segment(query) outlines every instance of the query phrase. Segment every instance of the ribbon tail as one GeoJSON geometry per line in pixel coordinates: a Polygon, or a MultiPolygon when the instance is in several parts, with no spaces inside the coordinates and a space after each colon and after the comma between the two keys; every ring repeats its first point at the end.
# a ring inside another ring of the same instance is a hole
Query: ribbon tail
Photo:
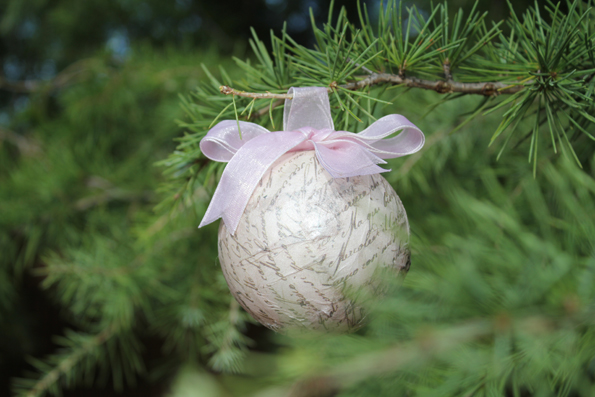
{"type": "Polygon", "coordinates": [[[385,164],[386,162],[356,142],[342,139],[338,140],[314,143],[317,158],[321,164],[329,173],[334,178],[343,178],[362,175],[376,174],[389,171],[378,166],[377,164],[385,164]]]}
{"type": "Polygon", "coordinates": [[[235,233],[241,217],[254,190],[268,169],[284,154],[305,140],[304,134],[296,131],[280,131],[273,134],[264,134],[256,137],[245,143],[236,153],[225,168],[218,186],[199,226],[202,227],[213,222],[221,217],[231,235],[235,233]]]}

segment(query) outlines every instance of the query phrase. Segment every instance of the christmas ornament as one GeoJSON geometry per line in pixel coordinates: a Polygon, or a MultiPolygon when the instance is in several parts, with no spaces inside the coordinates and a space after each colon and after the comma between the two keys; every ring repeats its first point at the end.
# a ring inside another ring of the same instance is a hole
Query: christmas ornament
{"type": "Polygon", "coordinates": [[[361,326],[366,315],[355,297],[362,288],[374,288],[374,273],[382,269],[407,270],[409,266],[408,236],[409,227],[405,211],[397,194],[379,173],[389,171],[378,166],[387,158],[393,158],[417,152],[424,145],[424,134],[402,115],[386,115],[358,134],[334,130],[327,90],[321,87],[291,88],[288,93],[294,97],[285,103],[283,131],[270,132],[257,124],[232,120],[222,121],[209,131],[200,146],[204,154],[212,160],[229,162],[200,226],[208,224],[221,217],[223,221],[219,230],[219,260],[231,292],[244,309],[265,326],[280,332],[296,332],[308,330],[351,331],[361,326]]]}

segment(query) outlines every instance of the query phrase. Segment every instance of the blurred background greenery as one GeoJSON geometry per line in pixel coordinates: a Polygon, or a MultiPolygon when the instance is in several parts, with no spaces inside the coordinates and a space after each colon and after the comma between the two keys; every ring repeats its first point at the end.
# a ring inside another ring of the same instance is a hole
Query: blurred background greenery
{"type": "MultiPolygon", "coordinates": [[[[130,396],[201,396],[242,395],[270,385],[264,380],[274,367],[278,381],[316,369],[318,362],[337,362],[368,347],[377,348],[397,334],[408,334],[407,323],[424,325],[445,316],[444,307],[466,308],[456,314],[462,318],[499,316],[509,323],[519,307],[531,316],[527,303],[572,311],[581,299],[590,299],[590,285],[577,292],[572,280],[587,277],[567,270],[532,281],[553,289],[531,290],[523,282],[525,264],[533,261],[586,262],[592,255],[593,200],[592,149],[582,148],[586,174],[577,174],[572,165],[555,157],[541,165],[536,179],[526,158],[526,147],[514,148],[497,163],[497,148],[487,146],[500,116],[479,117],[454,134],[450,133],[477,104],[474,98],[464,98],[427,111],[441,96],[419,91],[399,97],[388,111],[401,112],[422,128],[428,139],[424,153],[390,163],[395,172],[386,175],[405,203],[412,225],[413,267],[401,294],[378,308],[377,322],[364,343],[346,335],[325,346],[287,340],[246,319],[241,332],[252,342],[238,376],[217,369],[229,358],[214,353],[211,347],[226,350],[216,325],[232,321],[224,317],[231,299],[216,263],[216,226],[196,230],[208,197],[173,220],[153,208],[164,199],[162,169],[154,164],[167,157],[184,131],[176,121],[187,120],[178,95],[188,95],[206,76],[201,64],[214,71],[222,64],[232,77],[237,68],[231,59],[251,57],[247,40],[252,26],[261,39],[287,22],[288,33],[300,44],[313,45],[309,9],[319,25],[328,19],[329,0],[238,0],[216,1],[182,0],[1,0],[0,5],[0,396],[11,396],[14,378],[27,378],[33,370],[31,358],[44,358],[73,342],[55,339],[71,331],[89,332],[112,320],[136,330],[126,347],[134,351],[138,376],[123,370],[120,380],[111,369],[88,376],[93,388],[73,382],[66,396],[105,396],[120,393],[130,396]],[[504,281],[518,295],[497,296],[504,281]],[[492,275],[492,267],[503,267],[501,278],[492,275]],[[394,307],[401,308],[400,319],[394,320],[394,307]],[[289,354],[282,346],[298,343],[289,354]],[[207,324],[208,331],[192,333],[207,324]],[[98,289],[110,293],[93,295],[98,289]],[[102,376],[110,382],[95,382],[102,376]]],[[[392,395],[418,376],[416,363],[392,382],[355,384],[345,395],[392,395]]],[[[457,355],[458,374],[470,372],[492,352],[464,351],[457,355]]],[[[504,0],[478,3],[492,21],[506,18],[510,11],[504,0]]],[[[42,394],[44,385],[34,382],[16,382],[16,390],[30,396],[42,394]]],[[[425,373],[425,388],[438,390],[448,371],[425,373]]],[[[472,0],[450,0],[450,12],[472,7],[472,0]]],[[[443,395],[455,395],[465,380],[456,378],[443,395]]],[[[377,0],[367,0],[372,19],[382,5],[377,0]]],[[[521,14],[533,1],[514,1],[514,8],[521,14]]],[[[347,2],[348,16],[357,16],[356,2],[347,2]]],[[[429,1],[416,1],[420,11],[429,10],[429,1]]],[[[539,347],[530,345],[527,349],[539,360],[539,347]]],[[[530,331],[519,342],[531,345],[530,331]]],[[[547,328],[548,324],[536,322],[530,326],[547,328]]],[[[119,359],[104,359],[114,365],[119,359]]]]}

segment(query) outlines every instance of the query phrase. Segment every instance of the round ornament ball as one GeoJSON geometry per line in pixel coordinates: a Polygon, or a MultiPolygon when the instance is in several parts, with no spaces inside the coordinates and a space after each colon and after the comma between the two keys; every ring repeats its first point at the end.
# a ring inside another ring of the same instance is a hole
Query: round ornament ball
{"type": "Polygon", "coordinates": [[[222,221],[219,231],[219,257],[224,275],[232,293],[241,306],[263,325],[278,332],[295,334],[313,330],[348,332],[356,330],[364,323],[365,311],[353,292],[366,288],[379,295],[374,274],[380,270],[408,271],[411,256],[408,247],[409,227],[405,210],[395,191],[381,175],[377,174],[335,179],[320,165],[313,150],[285,154],[267,171],[254,191],[234,235],[230,234],[222,221]]]}

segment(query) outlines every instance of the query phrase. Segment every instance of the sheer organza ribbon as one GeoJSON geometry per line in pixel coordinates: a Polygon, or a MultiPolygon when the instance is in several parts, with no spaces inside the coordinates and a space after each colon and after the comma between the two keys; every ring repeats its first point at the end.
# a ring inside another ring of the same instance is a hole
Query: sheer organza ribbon
{"type": "Polygon", "coordinates": [[[293,99],[285,101],[283,131],[272,132],[254,123],[240,121],[241,139],[237,120],[228,120],[220,122],[210,130],[200,143],[201,150],[209,159],[220,162],[228,162],[209,206],[199,227],[204,226],[222,217],[229,232],[234,234],[252,193],[268,169],[285,153],[308,150],[314,150],[320,163],[333,178],[341,178],[380,173],[390,171],[376,165],[386,163],[383,159],[396,158],[417,152],[422,148],[425,138],[423,133],[403,116],[394,114],[382,117],[360,133],[354,133],[334,130],[327,90],[321,86],[320,87],[291,88],[287,93],[293,95],[293,99]],[[396,136],[388,138],[397,131],[402,131],[396,136]]]}

